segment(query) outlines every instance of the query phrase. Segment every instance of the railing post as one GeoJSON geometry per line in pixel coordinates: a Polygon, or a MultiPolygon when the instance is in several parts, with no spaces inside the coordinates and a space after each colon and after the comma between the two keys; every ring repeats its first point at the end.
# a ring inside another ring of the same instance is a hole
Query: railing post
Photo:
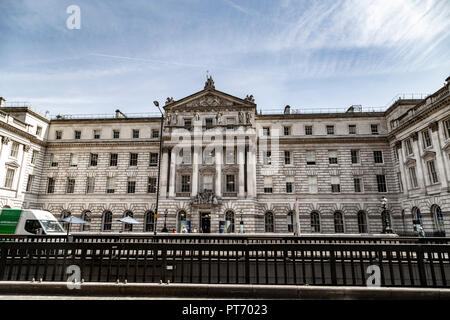
{"type": "Polygon", "coordinates": [[[164,284],[166,282],[166,278],[167,260],[167,248],[165,245],[162,249],[162,254],[161,271],[161,279],[164,284]]]}
{"type": "Polygon", "coordinates": [[[417,245],[417,253],[416,251],[418,268],[420,283],[422,287],[426,287],[427,285],[427,281],[425,269],[424,260],[424,254],[423,249],[421,245],[417,245]]]}
{"type": "Polygon", "coordinates": [[[6,265],[6,261],[7,255],[6,256],[7,249],[3,247],[4,248],[0,248],[0,280],[4,280],[4,273],[6,265]]]}
{"type": "Polygon", "coordinates": [[[250,263],[249,254],[249,250],[247,245],[245,245],[245,282],[246,284],[250,284],[250,263]]]}
{"type": "Polygon", "coordinates": [[[330,248],[330,269],[331,275],[332,285],[337,285],[336,267],[335,252],[333,247],[331,250],[330,248]]]}

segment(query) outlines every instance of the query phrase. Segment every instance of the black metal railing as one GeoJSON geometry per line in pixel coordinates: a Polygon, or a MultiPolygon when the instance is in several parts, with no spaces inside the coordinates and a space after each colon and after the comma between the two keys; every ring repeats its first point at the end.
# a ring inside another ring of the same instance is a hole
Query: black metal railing
{"type": "Polygon", "coordinates": [[[416,244],[298,243],[240,243],[235,244],[213,243],[135,243],[27,242],[1,242],[0,247],[0,280],[5,281],[40,281],[67,281],[67,268],[73,264],[81,269],[81,278],[86,282],[115,282],[156,283],[169,281],[173,283],[238,284],[319,285],[365,286],[369,275],[368,266],[378,266],[381,286],[424,287],[450,287],[450,244],[416,244]]]}

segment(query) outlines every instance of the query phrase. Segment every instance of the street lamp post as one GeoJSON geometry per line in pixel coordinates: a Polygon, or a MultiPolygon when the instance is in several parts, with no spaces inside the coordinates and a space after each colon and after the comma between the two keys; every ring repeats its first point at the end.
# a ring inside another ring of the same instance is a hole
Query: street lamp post
{"type": "Polygon", "coordinates": [[[240,228],[240,233],[244,233],[244,227],[243,216],[243,212],[241,209],[241,213],[240,228]]]}
{"type": "Polygon", "coordinates": [[[386,197],[384,197],[381,199],[382,211],[382,218],[383,228],[382,233],[392,233],[392,228],[391,230],[390,222],[388,218],[387,211],[387,203],[388,201],[386,197]]]}
{"type": "Polygon", "coordinates": [[[164,226],[162,230],[160,231],[164,232],[168,232],[168,230],[166,226],[167,215],[168,211],[169,210],[165,209],[164,214],[164,226]]]}
{"type": "Polygon", "coordinates": [[[156,207],[155,212],[155,216],[154,235],[158,234],[157,233],[157,229],[158,211],[159,200],[160,184],[161,159],[163,138],[163,127],[164,115],[159,106],[159,102],[154,100],[153,104],[157,107],[161,114],[160,133],[160,149],[158,158],[158,175],[157,190],[156,207]]]}

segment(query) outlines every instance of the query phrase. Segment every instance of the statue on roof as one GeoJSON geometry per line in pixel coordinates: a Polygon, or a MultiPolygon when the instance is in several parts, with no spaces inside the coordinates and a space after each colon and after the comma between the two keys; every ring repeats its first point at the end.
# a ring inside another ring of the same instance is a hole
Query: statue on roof
{"type": "Polygon", "coordinates": [[[166,105],[174,102],[174,101],[173,97],[167,97],[167,99],[165,103],[166,105]]]}
{"type": "Polygon", "coordinates": [[[204,89],[210,89],[215,90],[215,86],[214,81],[212,78],[212,76],[207,76],[207,82],[206,80],[204,89]]]}
{"type": "Polygon", "coordinates": [[[254,103],[255,101],[253,97],[253,95],[247,95],[245,99],[243,100],[248,101],[250,101],[248,102],[254,103]]]}

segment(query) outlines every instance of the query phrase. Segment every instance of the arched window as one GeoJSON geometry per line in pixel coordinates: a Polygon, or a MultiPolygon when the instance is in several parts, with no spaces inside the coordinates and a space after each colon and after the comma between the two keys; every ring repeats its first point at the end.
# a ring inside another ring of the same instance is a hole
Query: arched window
{"type": "Polygon", "coordinates": [[[271,212],[266,212],[265,215],[265,232],[274,232],[274,220],[273,213],[271,212]]]}
{"type": "Polygon", "coordinates": [[[184,224],[187,219],[187,216],[186,211],[182,210],[178,212],[177,221],[177,232],[181,232],[184,224]]]}
{"type": "Polygon", "coordinates": [[[86,221],[86,223],[80,225],[80,231],[90,231],[91,213],[89,210],[87,210],[83,212],[81,216],[81,219],[86,221]]]}
{"type": "Polygon", "coordinates": [[[357,215],[358,223],[358,227],[359,233],[366,233],[368,232],[367,223],[367,217],[365,212],[363,211],[359,211],[357,215]]]}
{"type": "MultiPolygon", "coordinates": [[[[131,232],[133,228],[133,225],[128,223],[124,223],[123,226],[123,231],[131,232]]],[[[124,217],[128,217],[126,216],[133,218],[133,212],[129,211],[127,211],[124,213],[124,217]]]]}
{"type": "Polygon", "coordinates": [[[445,230],[444,219],[443,217],[441,208],[437,205],[433,205],[431,208],[431,212],[434,218],[435,224],[437,228],[437,230],[441,235],[445,236],[445,230]]]}
{"type": "MultiPolygon", "coordinates": [[[[63,219],[71,216],[71,212],[66,210],[64,210],[61,212],[60,219],[63,219]]],[[[67,229],[69,225],[70,224],[66,222],[62,222],[61,224],[64,228],[66,231],[67,229]]]]}
{"type": "Polygon", "coordinates": [[[288,232],[294,232],[294,213],[295,212],[292,211],[288,212],[287,217],[287,224],[288,232]]]}
{"type": "Polygon", "coordinates": [[[144,228],[144,232],[149,232],[154,231],[154,212],[152,211],[147,211],[145,214],[145,221],[144,228]]]}
{"type": "Polygon", "coordinates": [[[111,231],[112,229],[112,212],[110,211],[106,211],[103,213],[102,220],[102,231],[111,231]]]}
{"type": "Polygon", "coordinates": [[[311,215],[311,231],[316,233],[320,233],[320,217],[318,212],[312,212],[311,215]]]}
{"type": "Polygon", "coordinates": [[[337,211],[337,212],[334,213],[334,221],[335,233],[344,233],[344,225],[342,213],[337,211]]]}
{"type": "Polygon", "coordinates": [[[421,225],[423,224],[422,220],[422,216],[419,208],[417,207],[413,207],[412,209],[412,213],[415,221],[416,219],[419,223],[421,225]]]}
{"type": "Polygon", "coordinates": [[[226,228],[226,233],[234,233],[235,231],[235,215],[233,211],[230,210],[226,212],[225,217],[226,225],[225,225],[227,229],[226,228]]]}
{"type": "Polygon", "coordinates": [[[5,209],[10,209],[12,208],[8,205],[6,205],[2,208],[5,209]]]}
{"type": "Polygon", "coordinates": [[[386,210],[385,209],[382,213],[382,222],[383,232],[387,227],[391,227],[391,218],[390,213],[386,210]]]}

